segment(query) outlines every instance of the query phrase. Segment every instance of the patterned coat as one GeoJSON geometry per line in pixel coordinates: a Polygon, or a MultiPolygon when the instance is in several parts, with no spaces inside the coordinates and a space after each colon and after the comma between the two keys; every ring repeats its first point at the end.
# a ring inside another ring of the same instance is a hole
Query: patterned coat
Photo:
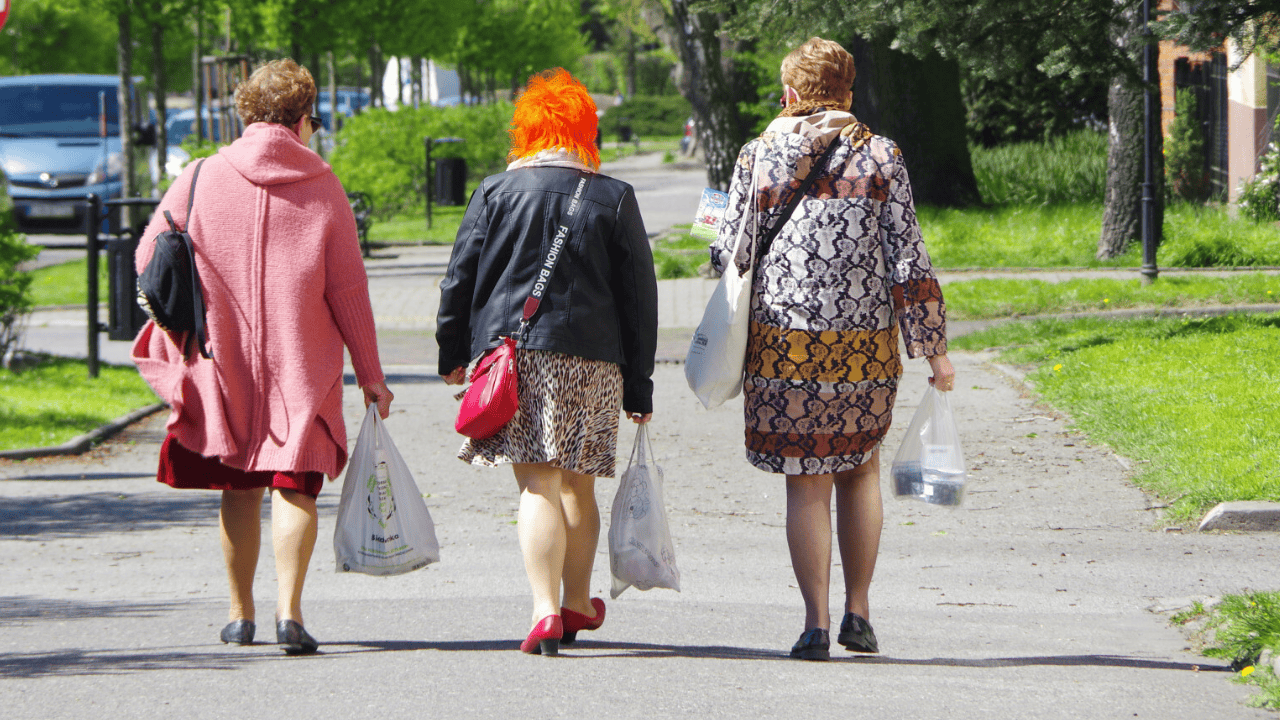
{"type": "Polygon", "coordinates": [[[807,117],[779,118],[740,152],[730,189],[728,208],[717,239],[711,246],[712,264],[722,271],[733,262],[744,273],[757,251],[757,238],[764,235],[830,142],[841,143],[758,264],[754,278],[744,386],[747,458],[755,466],[766,471],[796,475],[833,473],[853,469],[865,462],[887,433],[902,367],[899,355],[899,327],[909,358],[946,353],[945,305],[917,224],[907,172],[895,143],[874,134],[847,112],[824,111],[807,117]],[[737,257],[730,259],[739,231],[746,233],[737,257]]]}

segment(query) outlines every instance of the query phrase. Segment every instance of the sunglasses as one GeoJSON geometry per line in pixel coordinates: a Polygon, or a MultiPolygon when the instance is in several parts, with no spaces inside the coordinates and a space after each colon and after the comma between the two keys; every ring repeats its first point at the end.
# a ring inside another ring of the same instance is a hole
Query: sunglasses
{"type": "Polygon", "coordinates": [[[323,126],[323,122],[321,118],[314,116],[309,116],[308,118],[310,123],[311,129],[313,133],[318,132],[323,126]]]}

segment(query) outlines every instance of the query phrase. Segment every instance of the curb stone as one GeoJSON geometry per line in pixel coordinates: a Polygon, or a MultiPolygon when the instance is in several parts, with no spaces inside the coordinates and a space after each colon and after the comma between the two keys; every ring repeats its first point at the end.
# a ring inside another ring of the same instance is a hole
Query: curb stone
{"type": "Polygon", "coordinates": [[[1205,515],[1198,528],[1201,532],[1215,530],[1226,530],[1248,532],[1271,532],[1280,531],[1280,503],[1256,501],[1233,501],[1220,503],[1205,515]]]}
{"type": "Polygon", "coordinates": [[[80,454],[88,450],[95,444],[110,437],[132,424],[166,407],[166,403],[160,402],[136,410],[97,428],[57,446],[0,451],[0,459],[21,460],[38,457],[80,454]]]}

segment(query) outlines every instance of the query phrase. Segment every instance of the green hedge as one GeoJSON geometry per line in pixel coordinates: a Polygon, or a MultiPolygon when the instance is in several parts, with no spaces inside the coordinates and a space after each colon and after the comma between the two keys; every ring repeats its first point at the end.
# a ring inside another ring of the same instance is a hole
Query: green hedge
{"type": "Polygon", "coordinates": [[[465,142],[436,145],[432,158],[458,157],[465,158],[471,178],[484,176],[503,169],[510,142],[507,131],[514,111],[509,102],[475,106],[406,108],[393,112],[382,109],[373,109],[348,119],[335,138],[336,142],[329,161],[348,192],[365,192],[373,203],[375,216],[384,220],[423,202],[425,152],[424,138],[460,137],[465,142]]]}
{"type": "Polygon", "coordinates": [[[617,139],[621,125],[630,125],[633,134],[643,137],[670,137],[682,135],[685,123],[692,113],[692,108],[688,100],[679,95],[651,96],[638,95],[620,104],[606,109],[600,124],[601,131],[605,139],[617,139]]]}
{"type": "Polygon", "coordinates": [[[1085,129],[1079,131],[1043,142],[1019,142],[991,148],[971,146],[972,163],[982,198],[987,203],[995,205],[1048,205],[1090,203],[1102,203],[1105,192],[1107,165],[1107,135],[1085,129]]]}
{"type": "Polygon", "coordinates": [[[18,233],[13,223],[11,207],[4,203],[0,208],[0,358],[4,355],[17,340],[21,326],[20,320],[32,307],[30,288],[32,280],[30,272],[18,270],[22,264],[38,256],[39,248],[28,244],[24,235],[18,233]]]}

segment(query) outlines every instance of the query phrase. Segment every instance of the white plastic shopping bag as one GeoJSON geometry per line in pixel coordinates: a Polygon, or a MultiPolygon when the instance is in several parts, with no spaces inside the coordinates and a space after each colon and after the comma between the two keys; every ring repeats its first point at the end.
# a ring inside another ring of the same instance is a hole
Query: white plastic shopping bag
{"type": "Polygon", "coordinates": [[[439,560],[439,546],[430,514],[409,469],[393,443],[374,404],[369,405],[344,480],[334,538],[337,571],[382,575],[404,574],[439,560]]]}
{"type": "Polygon", "coordinates": [[[759,171],[759,161],[757,157],[745,213],[741,219],[730,259],[705,309],[688,351],[685,366],[686,381],[707,410],[720,405],[741,393],[749,328],[749,321],[755,264],[754,259],[744,274],[737,273],[736,259],[747,236],[745,229],[748,222],[754,223],[754,238],[759,236],[758,215],[755,208],[756,178],[759,171]]]}
{"type": "Polygon", "coordinates": [[[663,477],[661,468],[654,464],[645,423],[638,427],[630,462],[622,477],[612,505],[609,532],[609,550],[612,579],[611,598],[616,598],[626,589],[633,586],[642,591],[654,588],[667,588],[679,591],[679,576],[663,498],[663,477]]]}
{"type": "Polygon", "coordinates": [[[915,498],[931,504],[954,506],[961,504],[966,484],[966,471],[958,433],[946,393],[940,392],[930,385],[913,417],[904,439],[892,463],[891,474],[895,496],[915,498]]]}

